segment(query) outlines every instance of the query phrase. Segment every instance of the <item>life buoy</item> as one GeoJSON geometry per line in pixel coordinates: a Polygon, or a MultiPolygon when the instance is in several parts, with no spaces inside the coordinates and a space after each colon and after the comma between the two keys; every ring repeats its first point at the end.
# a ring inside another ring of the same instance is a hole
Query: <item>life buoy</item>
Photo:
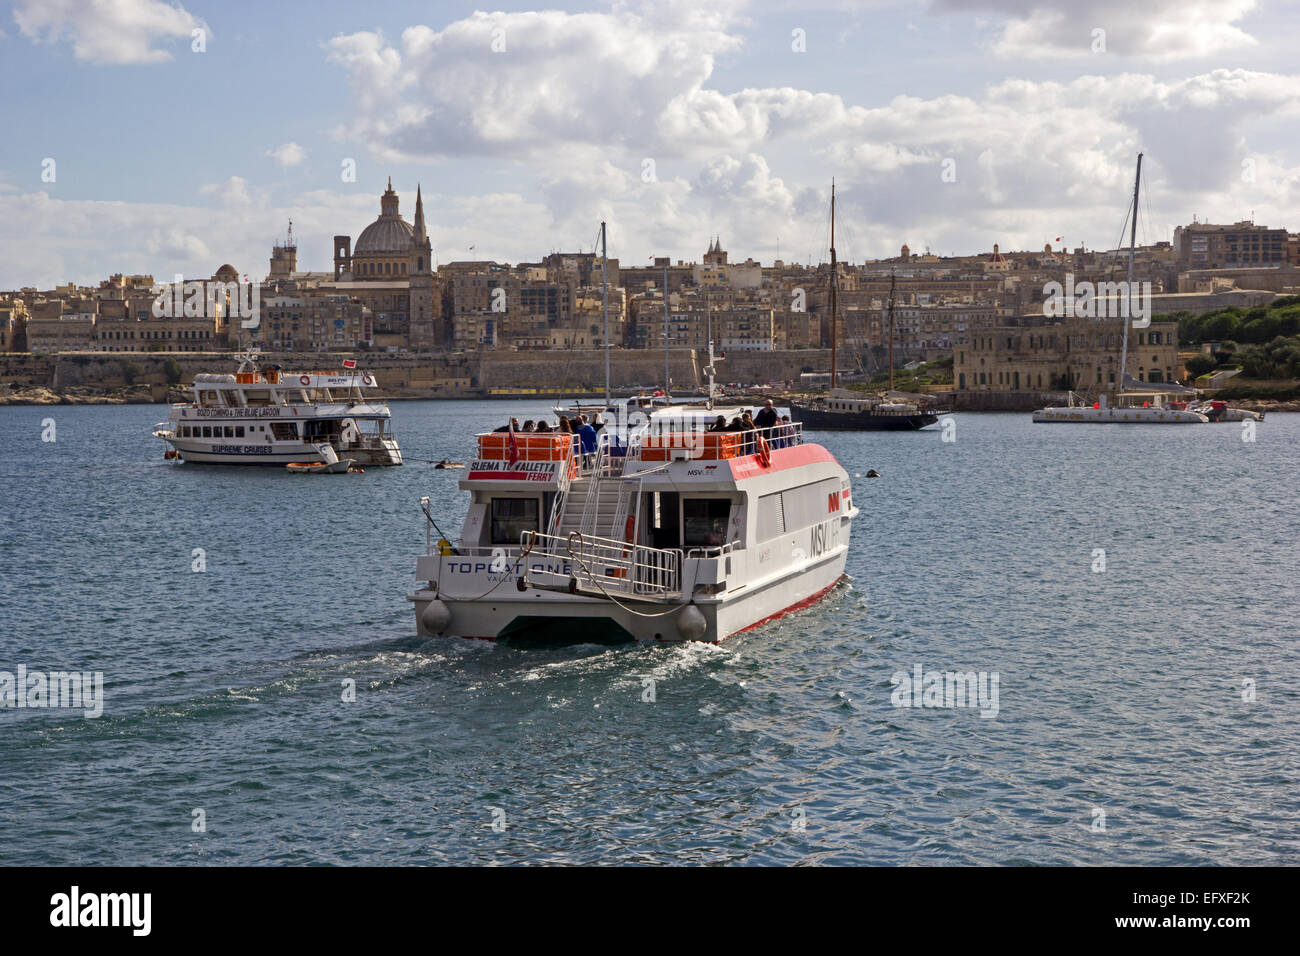
{"type": "Polygon", "coordinates": [[[374,383],[373,377],[369,374],[363,374],[362,379],[363,385],[368,386],[372,386],[374,383]]]}
{"type": "Polygon", "coordinates": [[[759,462],[762,467],[767,468],[771,466],[771,455],[769,446],[766,440],[762,435],[757,435],[757,457],[759,462]]]}
{"type": "Polygon", "coordinates": [[[301,385],[305,386],[309,386],[311,382],[310,376],[305,374],[301,375],[299,380],[301,385]]]}
{"type": "Polygon", "coordinates": [[[628,544],[632,544],[635,528],[635,516],[628,516],[625,523],[625,540],[628,544]]]}

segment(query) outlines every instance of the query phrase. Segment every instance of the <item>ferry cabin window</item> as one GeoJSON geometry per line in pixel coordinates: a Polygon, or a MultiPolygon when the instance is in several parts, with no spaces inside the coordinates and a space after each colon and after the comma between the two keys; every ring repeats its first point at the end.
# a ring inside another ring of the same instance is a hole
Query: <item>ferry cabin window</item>
{"type": "Polygon", "coordinates": [[[725,544],[731,503],[725,499],[683,498],[683,545],[687,547],[698,546],[719,546],[725,544]]]}
{"type": "Polygon", "coordinates": [[[298,438],[298,433],[296,424],[291,422],[287,423],[276,422],[271,424],[272,431],[275,439],[280,440],[292,440],[298,438]]]}
{"type": "Polygon", "coordinates": [[[212,431],[211,426],[203,426],[202,430],[203,432],[202,437],[208,438],[212,437],[212,431]]]}
{"type": "Polygon", "coordinates": [[[491,502],[490,519],[491,544],[519,544],[523,530],[535,531],[539,530],[539,500],[535,498],[493,498],[491,502]]]}

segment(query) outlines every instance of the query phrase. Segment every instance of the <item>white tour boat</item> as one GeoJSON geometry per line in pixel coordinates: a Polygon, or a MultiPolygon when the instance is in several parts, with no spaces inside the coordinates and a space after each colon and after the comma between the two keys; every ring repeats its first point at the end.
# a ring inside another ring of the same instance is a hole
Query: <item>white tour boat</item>
{"type": "MultiPolygon", "coordinates": [[[[478,435],[477,455],[459,484],[471,497],[459,540],[426,541],[426,553],[417,559],[417,588],[412,595],[419,634],[476,638],[557,637],[570,641],[717,641],[816,602],[843,577],[855,508],[847,472],[824,446],[804,442],[798,424],[747,433],[706,431],[720,414],[729,420],[745,409],[682,405],[634,414],[640,423],[613,437],[614,422],[600,432],[595,452],[582,455],[572,435],[496,432],[478,435]]],[[[421,501],[429,526],[437,529],[426,498],[421,501]]]]}
{"type": "Polygon", "coordinates": [[[402,454],[391,430],[391,414],[386,403],[366,398],[364,392],[379,387],[374,374],[349,369],[342,372],[285,372],[277,368],[259,369],[252,354],[243,354],[236,374],[198,374],[194,377],[192,402],[171,405],[168,421],[155,425],[153,434],[171,446],[167,455],[195,463],[281,465],[292,463],[332,463],[351,458],[358,465],[402,465],[402,454]]]}

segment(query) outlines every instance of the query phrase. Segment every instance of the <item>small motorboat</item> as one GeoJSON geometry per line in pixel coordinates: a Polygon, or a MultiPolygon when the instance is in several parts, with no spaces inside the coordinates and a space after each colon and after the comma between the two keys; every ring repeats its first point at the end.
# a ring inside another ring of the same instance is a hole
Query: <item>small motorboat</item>
{"type": "Polygon", "coordinates": [[[356,472],[360,473],[360,469],[355,468],[355,459],[343,459],[332,462],[291,462],[285,466],[290,473],[300,474],[343,473],[356,472]]]}
{"type": "Polygon", "coordinates": [[[435,470],[442,469],[463,469],[465,466],[463,462],[456,462],[448,461],[444,459],[435,464],[435,470]]]}
{"type": "Polygon", "coordinates": [[[290,473],[300,474],[335,473],[361,472],[355,467],[356,459],[340,459],[331,445],[322,442],[316,445],[315,449],[322,460],[314,461],[290,462],[285,466],[290,473]]]}

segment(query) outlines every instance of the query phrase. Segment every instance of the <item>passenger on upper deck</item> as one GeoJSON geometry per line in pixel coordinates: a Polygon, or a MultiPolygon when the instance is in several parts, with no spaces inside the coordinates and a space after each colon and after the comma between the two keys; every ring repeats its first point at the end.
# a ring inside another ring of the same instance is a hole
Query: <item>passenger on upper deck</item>
{"type": "Polygon", "coordinates": [[[747,409],[742,416],[742,424],[743,442],[741,452],[742,455],[755,454],[755,438],[757,434],[754,422],[749,411],[747,409]]]}
{"type": "Polygon", "coordinates": [[[544,420],[538,420],[535,425],[534,431],[537,433],[551,433],[553,430],[551,426],[544,420]]]}
{"type": "Polygon", "coordinates": [[[789,416],[781,416],[780,423],[775,433],[780,443],[777,447],[793,447],[795,444],[795,431],[790,421],[789,416]]]}
{"type": "Polygon", "coordinates": [[[584,460],[584,465],[589,467],[592,463],[592,459],[597,450],[597,434],[592,425],[588,423],[585,415],[580,415],[578,419],[580,425],[578,429],[581,450],[584,460]]]}
{"type": "Polygon", "coordinates": [[[509,424],[493,429],[494,433],[499,433],[508,432],[512,430],[518,431],[520,430],[517,418],[511,418],[509,424]]]}
{"type": "Polygon", "coordinates": [[[716,433],[721,432],[725,432],[729,430],[725,416],[721,415],[718,415],[712,424],[706,431],[716,433]]]}
{"type": "Polygon", "coordinates": [[[523,424],[521,431],[526,432],[534,432],[534,424],[533,420],[526,420],[523,424]]]}
{"type": "MultiPolygon", "coordinates": [[[[778,417],[772,400],[768,399],[762,409],[758,411],[753,420],[756,427],[760,429],[770,429],[778,424],[778,417]]],[[[770,437],[770,433],[766,433],[770,437]]]]}
{"type": "Polygon", "coordinates": [[[574,429],[571,424],[569,419],[564,415],[560,415],[557,429],[556,430],[562,433],[572,433],[574,429]]]}

